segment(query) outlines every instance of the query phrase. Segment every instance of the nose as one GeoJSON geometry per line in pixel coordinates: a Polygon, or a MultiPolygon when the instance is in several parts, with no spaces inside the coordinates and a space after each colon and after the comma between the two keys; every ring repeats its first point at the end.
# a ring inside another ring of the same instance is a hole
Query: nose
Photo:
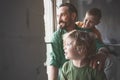
{"type": "Polygon", "coordinates": [[[62,20],[61,19],[60,15],[57,15],[57,20],[58,22],[62,20]]]}
{"type": "Polygon", "coordinates": [[[64,45],[63,49],[66,50],[66,46],[64,45]]]}
{"type": "Polygon", "coordinates": [[[65,51],[65,46],[63,48],[65,51]]]}
{"type": "Polygon", "coordinates": [[[64,49],[64,53],[66,53],[66,47],[62,48],[64,49]]]}

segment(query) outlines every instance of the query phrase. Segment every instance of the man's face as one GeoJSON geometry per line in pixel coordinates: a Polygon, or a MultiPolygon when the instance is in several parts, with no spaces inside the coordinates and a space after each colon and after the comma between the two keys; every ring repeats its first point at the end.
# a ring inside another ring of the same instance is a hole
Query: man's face
{"type": "Polygon", "coordinates": [[[71,15],[68,10],[68,7],[64,6],[62,7],[60,7],[58,11],[57,18],[58,23],[60,28],[66,28],[70,26],[72,22],[71,15]]]}
{"type": "Polygon", "coordinates": [[[95,27],[95,24],[96,26],[99,22],[98,18],[97,17],[92,15],[86,14],[84,20],[84,22],[83,27],[86,28],[91,28],[95,27]]]}

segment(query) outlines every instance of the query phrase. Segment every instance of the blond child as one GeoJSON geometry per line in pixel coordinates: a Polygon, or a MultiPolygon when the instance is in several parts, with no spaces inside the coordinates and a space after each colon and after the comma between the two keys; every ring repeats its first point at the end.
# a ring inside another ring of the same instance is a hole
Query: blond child
{"type": "Polygon", "coordinates": [[[96,69],[91,68],[93,67],[89,67],[89,64],[90,58],[96,54],[96,45],[94,35],[91,33],[84,32],[79,30],[74,30],[68,33],[64,34],[63,39],[64,48],[65,54],[66,59],[69,59],[69,61],[65,62],[62,68],[62,71],[60,79],[63,80],[106,80],[106,77],[104,72],[103,71],[99,71],[96,69]]]}

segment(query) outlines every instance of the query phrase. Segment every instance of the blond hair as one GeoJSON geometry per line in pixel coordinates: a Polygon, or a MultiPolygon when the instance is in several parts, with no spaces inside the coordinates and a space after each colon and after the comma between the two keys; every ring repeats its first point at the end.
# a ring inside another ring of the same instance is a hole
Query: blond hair
{"type": "Polygon", "coordinates": [[[95,55],[96,51],[95,39],[94,34],[82,31],[78,30],[73,30],[63,35],[63,43],[65,43],[68,38],[72,39],[74,42],[74,46],[75,44],[76,50],[77,50],[85,54],[87,57],[91,57],[91,56],[95,55]]]}

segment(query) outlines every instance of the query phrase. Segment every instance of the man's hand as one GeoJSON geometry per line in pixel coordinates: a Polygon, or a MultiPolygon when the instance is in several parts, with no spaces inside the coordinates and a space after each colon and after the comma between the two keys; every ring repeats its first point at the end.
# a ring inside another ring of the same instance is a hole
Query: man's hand
{"type": "Polygon", "coordinates": [[[106,48],[103,48],[99,49],[98,53],[94,56],[92,57],[90,62],[90,66],[99,70],[104,70],[105,62],[107,57],[108,57],[109,52],[106,48]]]}

